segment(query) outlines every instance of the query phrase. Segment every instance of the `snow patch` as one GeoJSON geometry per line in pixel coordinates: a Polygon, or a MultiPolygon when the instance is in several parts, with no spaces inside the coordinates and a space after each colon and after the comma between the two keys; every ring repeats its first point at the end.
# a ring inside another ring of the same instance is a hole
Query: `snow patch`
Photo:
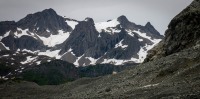
{"type": "Polygon", "coordinates": [[[135,30],[131,32],[133,32],[136,33],[142,37],[148,39],[152,41],[151,37],[147,36],[147,34],[145,33],[143,33],[138,30],[137,31],[135,30]]]}
{"type": "Polygon", "coordinates": [[[67,23],[71,28],[72,26],[73,31],[75,28],[75,27],[78,23],[78,22],[71,20],[67,20],[64,22],[68,22],[67,23]]]}
{"type": "Polygon", "coordinates": [[[47,62],[50,62],[52,60],[47,60],[47,62]]]}
{"type": "Polygon", "coordinates": [[[36,63],[37,65],[41,64],[41,61],[37,61],[36,63]]]}
{"type": "Polygon", "coordinates": [[[102,36],[99,34],[98,37],[99,38],[102,36]]]}
{"type": "Polygon", "coordinates": [[[37,53],[39,52],[37,51],[33,51],[25,49],[22,50],[22,51],[34,54],[37,53]]]}
{"type": "Polygon", "coordinates": [[[50,32],[50,30],[48,29],[45,31],[50,32]]]}
{"type": "Polygon", "coordinates": [[[117,65],[122,65],[124,62],[124,60],[114,59],[103,59],[105,60],[101,63],[104,64],[109,64],[107,63],[117,65]]]}
{"type": "Polygon", "coordinates": [[[10,55],[3,55],[3,57],[8,57],[10,55]]]}
{"type": "Polygon", "coordinates": [[[108,29],[104,31],[112,34],[121,32],[122,31],[115,28],[106,28],[108,29]]]}
{"type": "MultiPolygon", "coordinates": [[[[113,19],[115,20],[112,20],[108,22],[103,22],[95,23],[95,24],[96,29],[99,33],[102,32],[102,30],[107,30],[108,27],[115,27],[119,24],[121,24],[116,20],[118,19],[113,19]]],[[[115,32],[120,32],[116,30],[115,32]]],[[[113,29],[113,31],[114,31],[114,30],[113,29]]]]}
{"type": "Polygon", "coordinates": [[[34,61],[36,61],[34,60],[38,57],[27,56],[26,60],[22,62],[19,63],[24,64],[30,63],[34,61]]]}
{"type": "Polygon", "coordinates": [[[51,34],[50,36],[46,38],[47,37],[42,37],[38,35],[37,35],[43,42],[43,44],[49,46],[47,47],[52,47],[58,44],[61,44],[62,43],[69,37],[70,33],[69,32],[65,33],[64,32],[63,30],[59,30],[58,33],[59,34],[53,35],[51,34]]]}
{"type": "Polygon", "coordinates": [[[43,55],[51,57],[55,57],[56,59],[60,59],[61,57],[59,54],[60,50],[56,50],[52,51],[48,50],[45,52],[38,52],[38,55],[43,55]]]}
{"type": "Polygon", "coordinates": [[[147,45],[147,44],[143,47],[141,47],[138,53],[137,53],[139,57],[139,63],[142,63],[146,57],[147,55],[148,50],[152,49],[153,47],[161,41],[161,39],[154,39],[153,42],[154,40],[154,44],[152,45],[147,45]]]}
{"type": "Polygon", "coordinates": [[[0,79],[4,80],[8,80],[9,79],[4,76],[0,76],[0,79]]]}
{"type": "Polygon", "coordinates": [[[142,39],[137,39],[141,42],[144,40],[142,39]]]}
{"type": "Polygon", "coordinates": [[[85,57],[85,58],[90,60],[91,62],[90,63],[91,65],[95,65],[98,59],[95,59],[91,57],[85,57]]]}

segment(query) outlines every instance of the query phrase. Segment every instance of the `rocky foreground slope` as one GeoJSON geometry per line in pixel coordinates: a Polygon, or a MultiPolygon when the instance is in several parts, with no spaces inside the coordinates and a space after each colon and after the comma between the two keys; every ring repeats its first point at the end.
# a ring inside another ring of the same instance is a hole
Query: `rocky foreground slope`
{"type": "Polygon", "coordinates": [[[82,78],[73,82],[68,83],[56,86],[39,86],[33,83],[29,82],[8,82],[4,84],[0,85],[0,96],[4,98],[42,98],[40,99],[46,98],[63,99],[70,98],[68,99],[90,98],[94,99],[111,98],[140,99],[144,99],[148,98],[153,99],[161,98],[166,99],[170,98],[191,99],[196,99],[200,98],[200,44],[198,43],[200,31],[200,25],[198,20],[200,15],[199,4],[200,6],[200,0],[194,0],[190,6],[189,6],[173,19],[169,25],[169,29],[166,31],[166,35],[165,39],[161,42],[157,48],[162,50],[154,50],[155,54],[150,55],[149,62],[144,63],[136,67],[132,67],[116,74],[95,78],[82,78]],[[159,51],[162,55],[158,54],[159,51]]]}
{"type": "Polygon", "coordinates": [[[120,73],[96,78],[82,78],[78,80],[64,84],[55,86],[40,86],[34,83],[28,82],[8,82],[4,84],[0,85],[0,96],[6,98],[12,98],[14,97],[22,99],[31,98],[38,98],[45,99],[43,98],[64,99],[71,99],[90,98],[94,99],[111,98],[128,98],[133,99],[148,98],[152,99],[161,98],[171,98],[192,99],[196,99],[200,98],[200,55],[200,45],[192,48],[184,50],[178,53],[161,58],[161,59],[146,63],[139,66],[135,68],[131,68],[120,73]]]}

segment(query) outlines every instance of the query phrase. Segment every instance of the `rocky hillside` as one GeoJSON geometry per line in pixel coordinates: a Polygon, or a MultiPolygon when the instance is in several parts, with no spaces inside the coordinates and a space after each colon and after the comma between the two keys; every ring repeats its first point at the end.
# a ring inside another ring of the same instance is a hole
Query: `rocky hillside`
{"type": "Polygon", "coordinates": [[[33,83],[27,82],[8,82],[4,84],[0,85],[0,92],[1,97],[6,98],[42,98],[55,98],[64,99],[68,98],[73,99],[78,99],[82,98],[89,99],[116,98],[137,99],[167,99],[171,98],[184,99],[200,99],[200,51],[199,36],[200,24],[198,23],[199,15],[199,8],[200,0],[194,0],[191,5],[190,5],[174,18],[169,25],[169,28],[166,32],[166,36],[164,40],[150,52],[154,52],[154,54],[150,55],[147,61],[152,60],[152,61],[141,64],[139,66],[130,68],[118,73],[101,77],[93,78],[84,78],[76,80],[76,81],[56,86],[39,86],[33,83]]]}
{"type": "Polygon", "coordinates": [[[190,6],[189,6],[185,9],[179,14],[173,18],[168,27],[168,28],[165,33],[165,37],[162,41],[161,43],[160,43],[155,47],[151,50],[150,50],[148,55],[145,61],[149,61],[165,56],[181,51],[181,50],[189,48],[194,46],[198,44],[200,44],[200,8],[200,4],[198,0],[194,0],[190,6]]]}

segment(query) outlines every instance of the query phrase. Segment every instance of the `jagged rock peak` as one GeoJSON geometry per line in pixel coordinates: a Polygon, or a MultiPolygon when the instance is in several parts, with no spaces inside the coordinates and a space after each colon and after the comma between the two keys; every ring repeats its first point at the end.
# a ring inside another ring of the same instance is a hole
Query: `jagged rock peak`
{"type": "Polygon", "coordinates": [[[149,22],[147,22],[145,26],[146,27],[153,27],[151,23],[149,22]]]}
{"type": "Polygon", "coordinates": [[[147,30],[152,31],[150,32],[156,35],[161,36],[160,34],[154,27],[150,22],[147,22],[145,26],[144,26],[147,30]]]}
{"type": "Polygon", "coordinates": [[[129,21],[126,17],[125,15],[122,15],[116,19],[121,23],[125,22],[129,22],[129,21]]]}
{"type": "Polygon", "coordinates": [[[85,18],[84,22],[85,21],[89,22],[93,24],[94,24],[94,20],[92,18],[89,17],[85,18]]]}

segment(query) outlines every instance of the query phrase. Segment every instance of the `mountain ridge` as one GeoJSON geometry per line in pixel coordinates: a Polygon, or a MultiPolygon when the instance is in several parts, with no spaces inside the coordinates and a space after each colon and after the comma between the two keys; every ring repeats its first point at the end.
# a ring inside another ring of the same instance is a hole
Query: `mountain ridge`
{"type": "Polygon", "coordinates": [[[78,66],[82,66],[96,64],[105,64],[109,63],[119,65],[125,64],[130,62],[141,63],[144,59],[145,55],[139,55],[139,51],[146,53],[150,46],[154,46],[163,36],[159,34],[151,24],[147,22],[147,26],[136,25],[135,23],[129,21],[124,15],[120,16],[116,19],[106,22],[95,23],[93,19],[88,17],[81,21],[77,21],[77,20],[59,16],[52,8],[46,9],[40,12],[29,14],[25,17],[17,22],[11,21],[4,22],[0,22],[0,26],[1,28],[0,32],[1,36],[1,42],[5,47],[1,49],[9,48],[9,50],[29,50],[33,52],[38,53],[38,55],[45,55],[50,57],[54,57],[74,64],[78,66]]]}

